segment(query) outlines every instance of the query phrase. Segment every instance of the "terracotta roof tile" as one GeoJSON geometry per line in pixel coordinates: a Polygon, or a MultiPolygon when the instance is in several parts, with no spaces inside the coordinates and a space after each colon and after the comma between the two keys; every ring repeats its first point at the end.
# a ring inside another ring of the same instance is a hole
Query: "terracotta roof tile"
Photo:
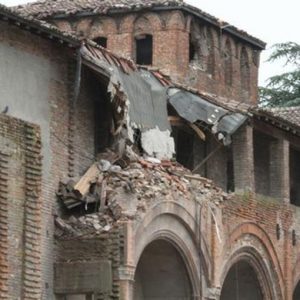
{"type": "Polygon", "coordinates": [[[300,108],[299,106],[297,107],[276,108],[261,108],[255,109],[255,113],[259,115],[261,115],[267,118],[272,118],[282,122],[293,127],[300,129],[300,108]]]}

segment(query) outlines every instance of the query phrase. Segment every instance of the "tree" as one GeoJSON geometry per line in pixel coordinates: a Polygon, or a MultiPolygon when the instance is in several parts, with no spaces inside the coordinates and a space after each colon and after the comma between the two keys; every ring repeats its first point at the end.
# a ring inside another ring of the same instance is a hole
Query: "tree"
{"type": "Polygon", "coordinates": [[[276,44],[272,47],[275,49],[267,61],[272,62],[282,59],[286,60],[284,66],[288,65],[294,67],[291,71],[278,75],[269,78],[266,87],[260,87],[260,104],[263,106],[279,107],[300,106],[300,45],[296,43],[291,42],[276,44]]]}

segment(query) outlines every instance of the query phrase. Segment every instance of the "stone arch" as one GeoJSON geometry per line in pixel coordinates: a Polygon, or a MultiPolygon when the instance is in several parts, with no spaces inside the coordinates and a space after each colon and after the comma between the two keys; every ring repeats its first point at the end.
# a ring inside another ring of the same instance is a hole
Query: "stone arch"
{"type": "Polygon", "coordinates": [[[284,284],[282,270],[275,249],[271,240],[265,231],[259,226],[253,223],[247,222],[236,227],[231,233],[227,241],[223,251],[223,260],[227,263],[222,267],[223,271],[220,278],[220,283],[223,284],[226,275],[232,265],[242,259],[248,261],[259,276],[261,281],[264,282],[264,292],[272,298],[265,298],[268,299],[282,299],[282,295],[284,288],[284,284]],[[270,284],[272,281],[273,285],[270,284]]]}
{"type": "Polygon", "coordinates": [[[244,299],[259,300],[267,299],[269,300],[274,299],[273,294],[269,286],[268,279],[265,278],[264,271],[260,265],[259,260],[253,252],[245,248],[240,250],[242,251],[240,253],[236,253],[235,257],[231,258],[230,264],[231,262],[230,268],[226,267],[227,272],[222,283],[220,300],[244,299]]]}
{"type": "Polygon", "coordinates": [[[182,12],[180,11],[172,11],[167,21],[167,26],[166,26],[168,30],[185,30],[185,18],[182,12]]]}
{"type": "Polygon", "coordinates": [[[167,202],[159,203],[149,210],[149,212],[136,227],[134,237],[135,235],[135,244],[134,265],[136,266],[145,248],[152,242],[156,240],[165,240],[172,244],[180,254],[187,269],[195,298],[200,297],[201,289],[199,284],[204,277],[205,279],[204,285],[207,285],[208,279],[208,270],[211,264],[210,260],[207,256],[206,250],[202,251],[205,247],[203,239],[201,243],[202,247],[200,252],[194,233],[195,229],[197,228],[196,221],[190,213],[181,205],[175,202],[167,202]]]}
{"type": "Polygon", "coordinates": [[[250,68],[250,61],[248,52],[246,48],[246,47],[243,46],[241,49],[240,56],[240,74],[241,88],[244,90],[249,91],[250,89],[250,81],[251,77],[250,68]]]}
{"type": "Polygon", "coordinates": [[[223,62],[224,72],[224,80],[226,85],[228,86],[232,86],[233,80],[233,49],[232,44],[229,38],[228,37],[225,41],[224,47],[222,53],[223,62]]]}

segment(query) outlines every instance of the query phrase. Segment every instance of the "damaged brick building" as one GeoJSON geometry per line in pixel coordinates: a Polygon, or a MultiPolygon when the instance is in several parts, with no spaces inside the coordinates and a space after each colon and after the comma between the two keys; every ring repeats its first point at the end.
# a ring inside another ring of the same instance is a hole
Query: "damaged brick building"
{"type": "Polygon", "coordinates": [[[250,299],[300,299],[300,183],[300,108],[262,109],[257,106],[257,82],[260,52],[266,47],[262,41],[181,1],[101,0],[47,0],[10,9],[0,6],[0,85],[1,89],[0,106],[0,191],[0,299],[56,299],[61,300],[142,299],[250,299]]]}

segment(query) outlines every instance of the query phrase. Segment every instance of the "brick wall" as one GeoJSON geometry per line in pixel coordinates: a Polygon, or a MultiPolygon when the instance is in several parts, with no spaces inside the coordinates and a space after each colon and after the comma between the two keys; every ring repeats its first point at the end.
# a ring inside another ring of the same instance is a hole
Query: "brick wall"
{"type": "MultiPolygon", "coordinates": [[[[9,176],[10,182],[17,188],[11,189],[3,184],[3,201],[10,199],[11,210],[3,205],[3,213],[9,212],[8,219],[3,224],[10,223],[12,233],[8,234],[4,229],[3,241],[10,239],[10,247],[3,247],[2,251],[12,254],[7,257],[11,267],[9,277],[11,284],[1,280],[1,291],[8,293],[8,299],[20,297],[32,289],[39,289],[37,299],[53,299],[53,284],[54,240],[53,236],[54,228],[53,216],[61,211],[57,205],[56,191],[60,180],[69,176],[77,176],[82,174],[90,164],[94,156],[94,100],[91,96],[93,90],[88,81],[83,80],[79,97],[76,106],[72,105],[74,86],[75,62],[67,49],[55,43],[1,22],[0,26],[3,33],[0,38],[1,63],[3,75],[1,79],[2,96],[0,100],[1,111],[8,103],[10,116],[19,118],[40,126],[41,130],[42,177],[40,217],[40,245],[38,281],[34,284],[24,285],[28,271],[25,273],[23,265],[27,261],[33,262],[21,246],[27,243],[32,249],[38,245],[30,239],[33,229],[26,227],[26,239],[22,237],[25,211],[19,206],[26,201],[34,201],[35,195],[28,189],[33,184],[25,177],[25,168],[30,174],[36,171],[30,169],[30,163],[26,164],[27,152],[15,148],[21,143],[4,143],[9,151],[15,151],[14,156],[19,155],[16,159],[2,162],[4,177],[6,164],[10,171],[9,176]],[[14,254],[11,250],[16,248],[18,252],[14,254]],[[17,79],[19,84],[14,85],[17,79]]],[[[26,139],[26,132],[16,130],[15,139],[13,133],[16,125],[8,123],[1,127],[1,136],[6,139],[6,135],[11,134],[13,141],[26,139]]],[[[30,220],[38,216],[31,215],[28,210],[30,220]]],[[[3,267],[9,263],[4,260],[3,267]]],[[[4,150],[3,157],[7,154],[4,150]]],[[[30,226],[30,221],[25,226],[30,226]]]]}
{"type": "Polygon", "coordinates": [[[1,148],[0,152],[1,168],[0,172],[1,188],[1,248],[0,246],[2,264],[1,265],[1,299],[16,299],[20,297],[23,299],[41,299],[41,231],[42,227],[41,220],[41,173],[42,169],[41,158],[41,140],[39,127],[1,114],[0,119],[0,130],[1,148]]]}
{"type": "Polygon", "coordinates": [[[135,36],[139,34],[153,34],[153,65],[157,67],[177,81],[198,88],[203,91],[223,96],[230,99],[252,103],[257,103],[257,93],[259,58],[260,51],[253,46],[215,28],[201,20],[194,18],[190,15],[184,15],[181,11],[173,11],[156,13],[150,12],[135,14],[127,14],[109,17],[101,16],[81,18],[77,22],[65,20],[55,21],[57,26],[63,30],[73,30],[79,32],[80,36],[88,37],[92,39],[100,36],[108,39],[108,49],[121,56],[134,59],[135,55],[135,36]],[[202,60],[199,67],[199,61],[189,62],[190,47],[189,42],[190,36],[195,30],[199,30],[200,43],[202,48],[202,60]],[[230,71],[232,79],[224,78],[230,71]],[[242,75],[246,79],[242,81],[242,75]]]}

